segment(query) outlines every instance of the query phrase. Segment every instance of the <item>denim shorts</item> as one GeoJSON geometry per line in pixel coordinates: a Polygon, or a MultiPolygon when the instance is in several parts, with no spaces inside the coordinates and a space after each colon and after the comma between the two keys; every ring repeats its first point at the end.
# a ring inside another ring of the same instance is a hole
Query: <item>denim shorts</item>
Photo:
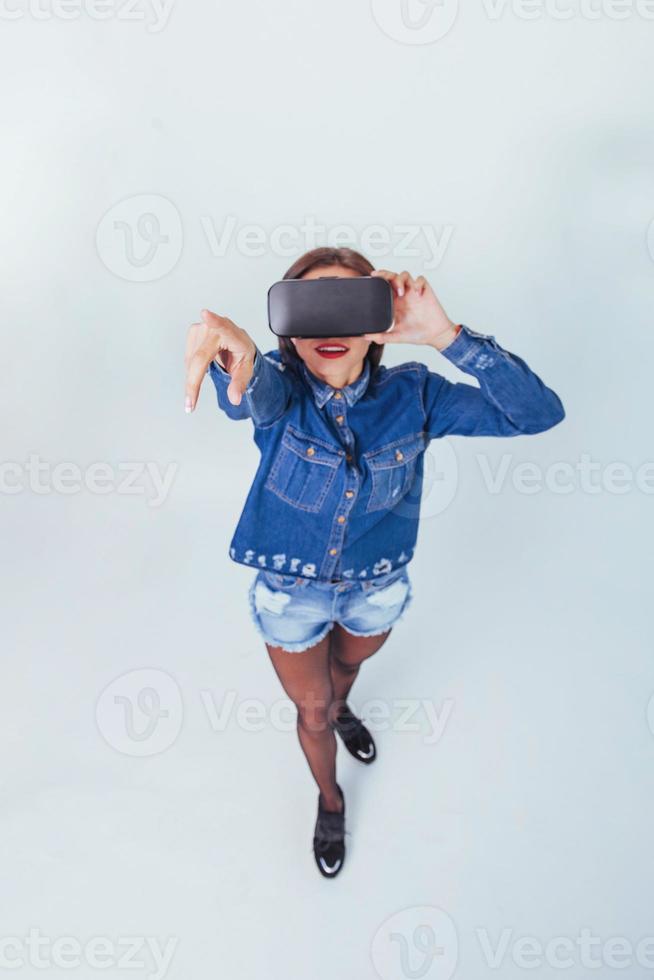
{"type": "Polygon", "coordinates": [[[267,643],[282,647],[289,652],[301,652],[319,642],[337,623],[354,636],[370,636],[385,632],[402,618],[412,598],[412,589],[406,566],[367,580],[342,580],[338,582],[328,582],[260,569],[248,590],[251,615],[257,630],[267,643]]]}

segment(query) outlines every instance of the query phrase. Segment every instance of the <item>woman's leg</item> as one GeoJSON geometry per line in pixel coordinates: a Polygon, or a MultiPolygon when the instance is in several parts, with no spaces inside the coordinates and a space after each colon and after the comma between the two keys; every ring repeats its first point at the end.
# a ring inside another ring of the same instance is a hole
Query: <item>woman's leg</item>
{"type": "Polygon", "coordinates": [[[333,704],[329,719],[334,719],[335,715],[345,704],[351,688],[359,672],[361,664],[379,650],[391,633],[391,629],[380,634],[364,637],[352,635],[336,623],[327,638],[331,637],[329,662],[333,688],[333,704]]]}
{"type": "Polygon", "coordinates": [[[302,652],[288,652],[283,647],[266,644],[273,666],[287,695],[297,707],[297,729],[299,741],[320,791],[325,810],[342,811],[342,800],[336,784],[336,739],[329,722],[333,691],[329,662],[330,654],[330,633],[318,643],[302,652]]]}

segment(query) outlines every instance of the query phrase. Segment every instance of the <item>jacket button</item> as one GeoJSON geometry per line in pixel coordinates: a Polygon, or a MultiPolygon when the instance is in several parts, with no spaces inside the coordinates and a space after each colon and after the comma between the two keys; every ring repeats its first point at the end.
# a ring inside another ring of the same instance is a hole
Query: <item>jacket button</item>
{"type": "Polygon", "coordinates": [[[306,451],[307,455],[312,456],[315,454],[315,449],[312,447],[308,447],[306,451]]]}
{"type": "Polygon", "coordinates": [[[342,515],[338,517],[337,520],[339,524],[343,524],[345,522],[346,518],[342,515]]]}
{"type": "Polygon", "coordinates": [[[354,496],[354,491],[350,490],[347,490],[345,493],[346,498],[350,499],[351,498],[354,496]]]}
{"type": "Polygon", "coordinates": [[[345,457],[348,462],[351,462],[352,460],[352,455],[348,453],[347,453],[345,457]]]}
{"type": "Polygon", "coordinates": [[[401,461],[405,458],[404,457],[403,453],[399,450],[397,450],[395,454],[395,456],[396,460],[401,461]]]}
{"type": "Polygon", "coordinates": [[[329,553],[331,556],[335,556],[338,552],[339,551],[335,548],[331,548],[333,549],[330,549],[329,553]]]}
{"type": "Polygon", "coordinates": [[[340,415],[336,416],[336,421],[339,423],[343,423],[344,419],[344,417],[343,415],[340,415]]]}
{"type": "Polygon", "coordinates": [[[343,397],[341,392],[337,391],[338,392],[335,392],[333,397],[338,400],[342,399],[342,397],[343,397]]]}

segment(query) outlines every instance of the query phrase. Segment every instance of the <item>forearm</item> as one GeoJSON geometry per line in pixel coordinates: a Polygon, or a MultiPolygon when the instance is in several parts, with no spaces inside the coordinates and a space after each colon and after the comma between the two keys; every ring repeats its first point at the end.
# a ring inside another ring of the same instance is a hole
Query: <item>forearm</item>
{"type": "Polygon", "coordinates": [[[483,397],[487,400],[521,432],[534,433],[546,430],[561,421],[565,414],[561,401],[555,392],[544,384],[521,358],[503,349],[492,336],[479,334],[463,326],[461,331],[441,353],[452,363],[478,380],[483,397]]]}

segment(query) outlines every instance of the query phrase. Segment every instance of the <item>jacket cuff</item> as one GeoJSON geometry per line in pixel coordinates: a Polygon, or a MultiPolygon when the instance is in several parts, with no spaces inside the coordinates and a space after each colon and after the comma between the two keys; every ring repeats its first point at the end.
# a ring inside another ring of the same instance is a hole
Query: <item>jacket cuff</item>
{"type": "Polygon", "coordinates": [[[249,383],[245,390],[245,395],[250,395],[256,387],[260,380],[262,375],[263,365],[263,356],[258,347],[256,347],[255,356],[253,364],[253,372],[249,383]]]}
{"type": "Polygon", "coordinates": [[[439,352],[456,366],[461,368],[466,367],[484,369],[491,366],[503,352],[493,335],[487,335],[475,332],[463,324],[457,336],[445,349],[439,352]]]}

